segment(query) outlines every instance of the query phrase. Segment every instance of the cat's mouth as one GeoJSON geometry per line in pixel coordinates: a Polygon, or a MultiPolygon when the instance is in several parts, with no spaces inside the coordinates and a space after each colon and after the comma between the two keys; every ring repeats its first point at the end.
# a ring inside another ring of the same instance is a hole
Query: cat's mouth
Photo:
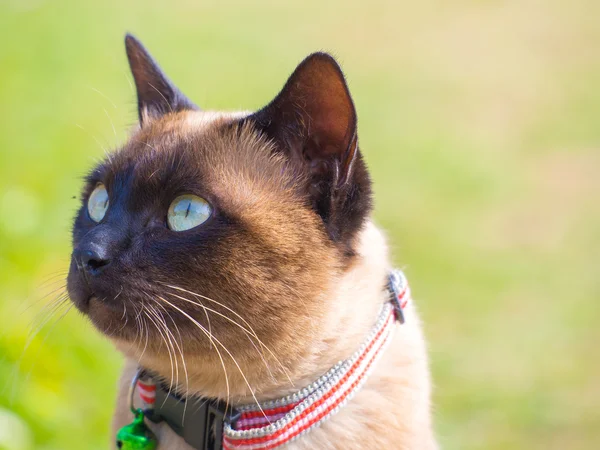
{"type": "Polygon", "coordinates": [[[135,299],[128,299],[123,296],[116,301],[108,300],[92,293],[85,301],[84,307],[78,307],[90,320],[99,331],[111,338],[116,338],[126,341],[132,341],[139,338],[140,331],[138,322],[141,308],[135,306],[136,302],[135,299]]]}
{"type": "Polygon", "coordinates": [[[166,294],[157,291],[157,287],[150,284],[143,285],[133,284],[129,277],[119,276],[118,271],[107,273],[102,277],[86,277],[74,262],[67,280],[67,287],[71,301],[81,313],[88,317],[97,330],[110,338],[130,342],[139,341],[141,333],[150,334],[150,342],[154,341],[153,336],[160,343],[161,333],[169,333],[163,329],[176,323],[179,330],[183,329],[186,323],[192,320],[200,326],[207,327],[203,316],[198,317],[193,311],[185,312],[184,305],[178,304],[166,294]],[[165,298],[165,302],[161,307],[156,298],[165,298]]]}
{"type": "Polygon", "coordinates": [[[114,321],[116,319],[125,321],[128,315],[127,310],[126,303],[124,302],[119,303],[106,301],[105,299],[101,298],[94,294],[91,294],[87,300],[87,314],[94,322],[98,315],[107,316],[110,321],[114,321]]]}
{"type": "Polygon", "coordinates": [[[89,318],[98,329],[105,334],[124,338],[133,337],[135,331],[130,325],[135,322],[135,309],[132,304],[133,300],[129,299],[124,287],[113,289],[114,283],[105,283],[91,279],[80,269],[74,260],[67,279],[67,288],[71,300],[78,310],[89,318]]]}
{"type": "Polygon", "coordinates": [[[90,314],[92,309],[100,308],[109,310],[115,312],[121,312],[125,317],[127,310],[124,302],[118,303],[114,302],[110,302],[100,298],[96,295],[92,293],[87,300],[87,304],[88,314],[90,314]]]}

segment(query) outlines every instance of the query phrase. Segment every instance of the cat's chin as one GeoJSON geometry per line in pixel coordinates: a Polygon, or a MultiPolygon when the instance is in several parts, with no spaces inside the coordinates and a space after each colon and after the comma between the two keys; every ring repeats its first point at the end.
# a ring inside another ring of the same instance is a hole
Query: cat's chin
{"type": "Polygon", "coordinates": [[[109,303],[101,300],[92,294],[87,302],[87,307],[85,313],[89,318],[95,327],[102,333],[112,338],[114,337],[125,340],[132,340],[138,337],[138,331],[133,323],[135,323],[135,317],[132,318],[124,304],[119,304],[109,303]]]}

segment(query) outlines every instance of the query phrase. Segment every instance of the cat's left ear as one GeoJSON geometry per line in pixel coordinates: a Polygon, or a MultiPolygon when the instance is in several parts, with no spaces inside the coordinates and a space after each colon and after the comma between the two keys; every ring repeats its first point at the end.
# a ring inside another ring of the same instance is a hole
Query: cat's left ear
{"type": "Polygon", "coordinates": [[[138,100],[138,113],[141,126],[151,120],[159,118],[168,113],[186,110],[195,110],[199,109],[165,76],[158,65],[146,49],[134,36],[127,34],[125,38],[126,51],[137,92],[138,100]]]}
{"type": "Polygon", "coordinates": [[[351,251],[352,239],[371,211],[371,187],[369,177],[358,147],[356,111],[342,71],[333,57],[325,53],[314,53],[300,63],[276,98],[266,107],[249,117],[276,145],[277,149],[287,155],[294,170],[302,172],[306,181],[305,192],[315,210],[322,218],[330,237],[351,251]]]}

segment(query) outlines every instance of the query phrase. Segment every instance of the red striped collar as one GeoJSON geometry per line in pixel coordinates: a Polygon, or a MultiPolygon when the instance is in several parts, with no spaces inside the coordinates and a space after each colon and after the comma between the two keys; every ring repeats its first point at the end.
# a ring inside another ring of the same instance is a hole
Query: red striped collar
{"type": "MultiPolygon", "coordinates": [[[[235,421],[226,419],[223,426],[222,447],[225,450],[267,450],[276,448],[298,438],[334,415],[359,391],[392,338],[396,322],[404,323],[404,311],[410,300],[410,289],[404,274],[396,269],[390,275],[390,283],[388,289],[390,293],[390,301],[384,304],[374,326],[360,348],[348,359],[341,361],[315,382],[296,393],[281,399],[262,403],[237,407],[238,414],[235,421]]],[[[152,410],[155,406],[156,384],[151,380],[138,380],[137,384],[139,395],[146,408],[152,410]]],[[[201,450],[209,447],[197,446],[201,450]]]]}

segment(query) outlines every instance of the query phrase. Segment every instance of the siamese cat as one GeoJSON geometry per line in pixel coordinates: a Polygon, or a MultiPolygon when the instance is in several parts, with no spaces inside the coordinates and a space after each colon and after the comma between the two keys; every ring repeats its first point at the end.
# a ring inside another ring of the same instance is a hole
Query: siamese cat
{"type": "MultiPolygon", "coordinates": [[[[365,346],[385,304],[390,302],[389,279],[391,268],[385,237],[372,221],[371,180],[358,144],[356,111],[342,71],[332,55],[315,52],[302,61],[273,100],[257,112],[221,112],[201,110],[168,79],[138,40],[127,34],[126,50],[137,92],[139,123],[128,141],[88,173],[82,192],[82,203],[73,225],[73,249],[67,287],[73,304],[124,354],[125,362],[114,418],[114,433],[132,420],[131,397],[135,408],[144,407],[136,392],[128,392],[140,369],[153,378],[155,388],[187,404],[188,411],[210,400],[225,403],[229,436],[214,444],[216,429],[208,424],[211,444],[193,445],[179,428],[166,421],[145,420],[162,450],[201,448],[261,449],[283,447],[290,449],[396,449],[427,450],[436,448],[430,412],[430,379],[425,344],[415,307],[411,302],[402,309],[402,319],[391,324],[385,346],[351,386],[353,394],[333,404],[325,415],[314,412],[342,389],[335,370],[359,366],[365,353],[375,347],[365,346]],[[245,413],[246,426],[237,426],[230,413],[254,404],[256,414],[245,413]],[[299,421],[293,430],[281,431],[281,419],[299,421]],[[262,411],[273,407],[270,418],[262,411]],[[309,409],[316,415],[307,422],[309,409]],[[244,441],[235,441],[246,430],[244,441]]],[[[188,416],[182,426],[194,432],[206,427],[188,416]]],[[[128,448],[126,443],[114,441],[117,447],[128,448]]]]}

